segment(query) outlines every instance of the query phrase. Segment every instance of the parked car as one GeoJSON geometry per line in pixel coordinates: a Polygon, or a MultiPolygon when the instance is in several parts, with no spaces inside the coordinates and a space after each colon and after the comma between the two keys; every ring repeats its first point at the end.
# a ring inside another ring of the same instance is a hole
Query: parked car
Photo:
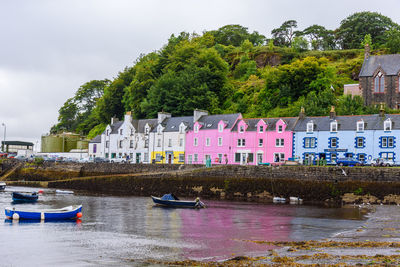
{"type": "Polygon", "coordinates": [[[340,158],[336,160],[337,165],[342,166],[359,166],[364,164],[360,161],[351,157],[346,157],[344,158],[340,158]]]}
{"type": "Polygon", "coordinates": [[[93,161],[93,162],[97,163],[101,163],[108,162],[110,161],[106,158],[99,157],[95,157],[93,161]]]}
{"type": "Polygon", "coordinates": [[[81,158],[77,161],[80,163],[86,163],[91,162],[89,158],[81,158]]]}
{"type": "Polygon", "coordinates": [[[17,156],[14,157],[14,158],[20,161],[27,161],[27,158],[25,156],[19,155],[17,156]]]}
{"type": "Polygon", "coordinates": [[[57,160],[53,157],[43,157],[44,161],[49,162],[54,162],[57,160]]]}
{"type": "Polygon", "coordinates": [[[391,159],[380,158],[376,158],[372,160],[371,161],[371,166],[394,166],[395,164],[395,162],[391,159]]]}
{"type": "Polygon", "coordinates": [[[110,161],[112,163],[128,163],[126,162],[130,161],[125,158],[111,158],[110,161]]]}

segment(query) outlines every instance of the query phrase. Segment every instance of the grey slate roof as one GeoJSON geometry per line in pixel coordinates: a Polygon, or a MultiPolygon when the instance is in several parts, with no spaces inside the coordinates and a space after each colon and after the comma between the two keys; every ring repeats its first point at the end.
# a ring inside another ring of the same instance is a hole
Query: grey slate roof
{"type": "MultiPolygon", "coordinates": [[[[188,125],[189,129],[193,128],[193,116],[187,116],[183,117],[172,117],[168,118],[163,121],[162,125],[164,128],[164,132],[178,132],[179,130],[179,125],[183,122],[187,127],[188,125]]],[[[154,127],[152,131],[152,132],[156,132],[157,131],[157,127],[154,127]]],[[[157,119],[155,119],[156,123],[158,122],[157,119]]]]}
{"type": "Polygon", "coordinates": [[[117,121],[117,122],[111,125],[111,130],[112,128],[111,134],[115,134],[118,133],[118,129],[120,128],[123,123],[123,121],[117,121]]]}
{"type": "Polygon", "coordinates": [[[307,123],[313,120],[314,126],[314,131],[330,131],[330,123],[335,120],[337,121],[338,125],[338,131],[347,131],[345,130],[353,131],[357,131],[357,122],[363,120],[365,124],[364,125],[364,130],[383,130],[385,120],[390,118],[392,122],[392,130],[400,129],[400,114],[387,114],[386,113],[384,117],[380,117],[378,114],[368,115],[344,116],[337,116],[332,119],[328,116],[320,117],[307,117],[303,119],[299,119],[295,127],[295,131],[303,132],[306,131],[307,123]]]}
{"type": "Polygon", "coordinates": [[[360,77],[364,77],[373,76],[375,72],[378,68],[381,68],[386,75],[398,75],[400,71],[400,54],[394,54],[390,55],[371,56],[365,60],[364,60],[361,71],[360,72],[360,77]]]}
{"type": "Polygon", "coordinates": [[[236,113],[232,114],[228,114],[210,115],[202,116],[198,121],[198,122],[204,124],[202,125],[204,126],[199,129],[202,130],[216,129],[218,128],[218,124],[221,120],[225,122],[227,124],[225,128],[225,129],[229,129],[233,127],[237,119],[240,115],[240,113],[236,113]]]}
{"type": "Polygon", "coordinates": [[[152,128],[150,128],[150,131],[155,128],[156,128],[158,121],[157,119],[142,119],[138,121],[138,126],[136,127],[135,125],[135,130],[136,128],[139,133],[144,133],[144,131],[146,124],[150,124],[148,125],[152,128]]]}
{"type": "Polygon", "coordinates": [[[101,143],[101,135],[97,135],[97,136],[90,140],[89,143],[101,143]]]}
{"type": "MultiPolygon", "coordinates": [[[[267,130],[268,131],[275,131],[276,129],[276,123],[281,119],[285,122],[287,126],[286,130],[290,131],[293,130],[297,120],[297,117],[286,117],[281,118],[259,118],[243,119],[244,121],[248,126],[246,130],[247,131],[256,131],[257,129],[256,125],[257,125],[260,120],[264,120],[264,122],[268,125],[267,130]]],[[[232,130],[233,131],[238,131],[238,124],[237,122],[232,130]]]]}

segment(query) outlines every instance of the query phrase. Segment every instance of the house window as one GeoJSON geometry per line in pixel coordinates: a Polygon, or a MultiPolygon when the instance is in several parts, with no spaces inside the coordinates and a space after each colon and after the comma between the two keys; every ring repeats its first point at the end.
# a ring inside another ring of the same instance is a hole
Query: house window
{"type": "Polygon", "coordinates": [[[357,137],[356,140],[356,148],[364,148],[364,138],[362,137],[357,137]]]}
{"type": "Polygon", "coordinates": [[[156,156],[156,161],[161,161],[162,159],[162,157],[160,153],[157,153],[156,156]]]}
{"type": "Polygon", "coordinates": [[[263,133],[264,129],[264,128],[261,124],[259,127],[259,133],[263,133]]]}
{"type": "Polygon", "coordinates": [[[218,130],[219,132],[223,132],[223,124],[219,124],[218,126],[218,130]]]}
{"type": "Polygon", "coordinates": [[[179,131],[181,133],[185,132],[184,131],[184,127],[185,126],[181,125],[179,131]]]}
{"type": "Polygon", "coordinates": [[[222,137],[218,137],[218,146],[222,146],[223,140],[223,138],[222,137]]]}
{"type": "Polygon", "coordinates": [[[394,153],[392,152],[381,152],[380,155],[380,157],[386,159],[390,160],[394,160],[394,153]]]}
{"type": "Polygon", "coordinates": [[[331,121],[330,127],[330,131],[333,132],[337,132],[337,127],[338,129],[337,125],[337,121],[333,121],[332,123],[331,121]]]}
{"type": "Polygon", "coordinates": [[[109,153],[105,153],[105,158],[109,158],[109,153]]]}
{"type": "Polygon", "coordinates": [[[133,140],[130,140],[130,148],[133,148],[133,140]]]}
{"type": "Polygon", "coordinates": [[[330,145],[331,148],[336,148],[338,143],[337,140],[338,142],[337,138],[331,138],[330,143],[331,147],[330,145]]]}
{"type": "Polygon", "coordinates": [[[157,139],[157,147],[161,147],[161,139],[157,139]]]}
{"type": "Polygon", "coordinates": [[[210,138],[206,138],[206,146],[210,146],[210,142],[211,144],[210,139],[210,138]]]}
{"type": "Polygon", "coordinates": [[[313,122],[309,122],[308,124],[307,122],[307,127],[306,131],[309,132],[313,132],[314,128],[314,126],[313,122]]]}
{"type": "Polygon", "coordinates": [[[182,147],[183,145],[183,138],[180,138],[179,141],[179,146],[182,147]]]}
{"type": "Polygon", "coordinates": [[[379,71],[374,80],[374,92],[377,93],[384,93],[384,85],[385,87],[384,80],[384,75],[380,72],[379,71]]]}
{"type": "Polygon", "coordinates": [[[194,146],[198,146],[198,138],[194,138],[194,143],[193,141],[194,146]]]}
{"type": "Polygon", "coordinates": [[[107,128],[106,133],[106,135],[109,136],[109,130],[107,128]]]}
{"type": "Polygon", "coordinates": [[[360,132],[364,131],[364,122],[363,121],[359,121],[358,123],[357,121],[357,131],[360,132]]]}
{"type": "Polygon", "coordinates": [[[331,154],[331,162],[336,162],[337,158],[337,154],[336,153],[332,153],[334,154],[331,154]]]}
{"type": "Polygon", "coordinates": [[[185,154],[184,153],[180,153],[179,156],[179,162],[184,162],[185,158],[185,154]]]}
{"type": "Polygon", "coordinates": [[[381,147],[384,148],[394,148],[394,137],[381,137],[381,147]]]}
{"type": "Polygon", "coordinates": [[[193,160],[193,156],[192,155],[188,155],[188,164],[192,164],[193,160]]]}
{"type": "Polygon", "coordinates": [[[194,130],[195,133],[198,133],[199,129],[199,126],[197,125],[195,125],[194,130]]]}
{"type": "Polygon", "coordinates": [[[278,131],[280,134],[283,130],[283,127],[284,126],[280,125],[278,127],[278,131]]]}
{"type": "Polygon", "coordinates": [[[93,147],[93,153],[96,153],[97,149],[97,144],[94,144],[93,147]]]}
{"type": "Polygon", "coordinates": [[[123,141],[121,139],[119,142],[119,148],[122,148],[123,146],[123,141]]]}
{"type": "Polygon", "coordinates": [[[240,125],[239,130],[240,133],[243,133],[244,131],[244,126],[242,125],[240,125]]]}
{"type": "Polygon", "coordinates": [[[258,146],[261,147],[263,146],[263,139],[259,139],[259,141],[258,146]]]}
{"type": "Polygon", "coordinates": [[[145,139],[145,142],[144,147],[147,148],[149,147],[149,140],[147,139],[145,139]]]}
{"type": "Polygon", "coordinates": [[[237,162],[235,163],[240,162],[241,154],[242,153],[235,153],[235,162],[237,162]]]}
{"type": "Polygon", "coordinates": [[[131,128],[130,131],[130,135],[133,136],[134,132],[133,128],[131,128]]]}
{"type": "Polygon", "coordinates": [[[276,147],[283,147],[284,145],[284,139],[282,138],[277,138],[276,141],[276,147]]]}
{"type": "Polygon", "coordinates": [[[147,152],[145,152],[144,155],[144,162],[148,162],[149,157],[149,153],[147,152]]]}
{"type": "Polygon", "coordinates": [[[384,131],[391,131],[392,125],[391,121],[390,119],[386,119],[388,120],[384,121],[384,131]]]}
{"type": "Polygon", "coordinates": [[[124,134],[123,133],[123,129],[120,129],[120,135],[124,134]]]}
{"type": "Polygon", "coordinates": [[[316,138],[312,137],[313,138],[304,138],[304,147],[307,148],[315,148],[316,146],[316,138]]]}
{"type": "Polygon", "coordinates": [[[170,137],[168,140],[168,147],[171,147],[172,145],[172,140],[170,137]]]}
{"type": "Polygon", "coordinates": [[[222,154],[218,154],[218,162],[221,163],[222,163],[222,157],[223,155],[222,154]]]}
{"type": "Polygon", "coordinates": [[[194,154],[194,162],[198,162],[198,154],[194,154]]]}
{"type": "Polygon", "coordinates": [[[358,160],[362,162],[365,162],[365,154],[358,154],[358,160]]]}
{"type": "Polygon", "coordinates": [[[238,139],[237,142],[237,146],[240,147],[244,147],[245,145],[245,139],[238,139]]]}
{"type": "Polygon", "coordinates": [[[149,134],[149,129],[150,128],[146,127],[145,132],[146,135],[149,134]]]}
{"type": "Polygon", "coordinates": [[[283,153],[274,153],[274,162],[281,162],[285,161],[285,154],[283,153]]]}
{"type": "Polygon", "coordinates": [[[108,147],[109,149],[109,141],[106,141],[106,145],[105,143],[107,149],[108,147]]]}

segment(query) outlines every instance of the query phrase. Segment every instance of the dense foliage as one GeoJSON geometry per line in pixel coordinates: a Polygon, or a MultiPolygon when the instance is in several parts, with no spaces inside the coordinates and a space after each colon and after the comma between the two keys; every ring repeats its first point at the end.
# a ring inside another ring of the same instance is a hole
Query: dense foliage
{"type": "Polygon", "coordinates": [[[227,25],[216,30],[205,32],[201,35],[182,32],[178,36],[172,35],[165,46],[159,50],[139,57],[131,67],[127,67],[112,80],[91,81],[81,86],[73,97],[67,100],[59,111],[59,122],[51,129],[52,133],[66,130],[86,134],[91,138],[103,131],[110,118],[115,116],[121,119],[126,111],[132,111],[134,118],[153,118],[161,111],[171,112],[173,116],[191,115],[194,109],[198,108],[208,110],[211,114],[220,113],[241,112],[244,117],[277,116],[297,116],[301,108],[305,106],[307,115],[327,115],[332,105],[336,106],[337,114],[360,114],[376,112],[373,108],[363,106],[363,100],[359,97],[343,96],[343,84],[356,83],[363,60],[363,46],[367,44],[380,53],[400,53],[400,27],[389,18],[374,12],[361,12],[352,15],[342,21],[338,29],[330,30],[320,25],[312,25],[300,31],[295,20],[289,20],[271,32],[272,40],[255,31],[250,33],[247,28],[239,25],[227,25]]]}

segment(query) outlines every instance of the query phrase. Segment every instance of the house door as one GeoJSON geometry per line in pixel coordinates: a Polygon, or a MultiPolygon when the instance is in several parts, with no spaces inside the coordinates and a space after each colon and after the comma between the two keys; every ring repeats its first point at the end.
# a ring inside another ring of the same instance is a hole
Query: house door
{"type": "Polygon", "coordinates": [[[247,153],[241,153],[241,160],[240,164],[243,165],[245,165],[247,162],[247,153]]]}
{"type": "Polygon", "coordinates": [[[261,153],[257,153],[257,164],[261,164],[263,161],[263,154],[261,153]]]}
{"type": "Polygon", "coordinates": [[[168,164],[172,164],[172,154],[168,154],[167,158],[168,162],[168,164]]]}
{"type": "Polygon", "coordinates": [[[140,163],[141,153],[136,153],[136,162],[137,164],[140,163]]]}

